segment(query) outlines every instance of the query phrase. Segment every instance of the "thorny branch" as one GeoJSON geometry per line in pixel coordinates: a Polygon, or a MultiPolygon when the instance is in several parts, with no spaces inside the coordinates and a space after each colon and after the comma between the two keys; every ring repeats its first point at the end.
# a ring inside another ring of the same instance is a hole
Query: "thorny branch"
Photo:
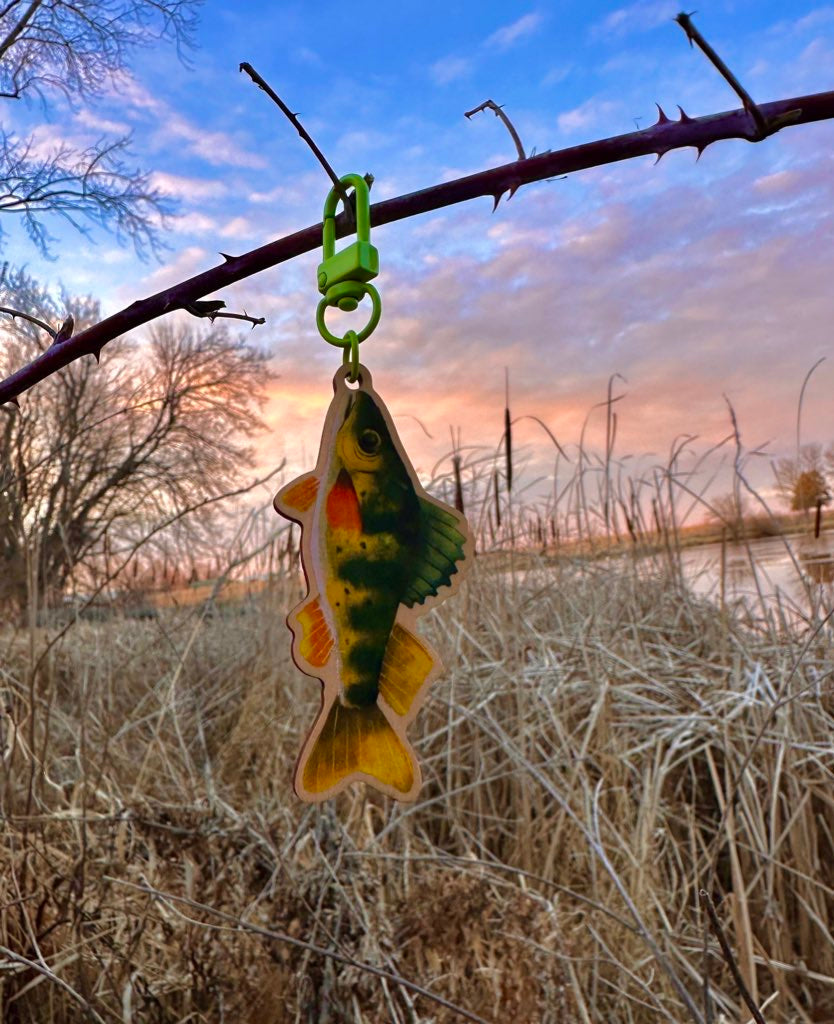
{"type": "Polygon", "coordinates": [[[755,123],[757,135],[756,142],[766,138],[774,129],[768,126],[767,122],[759,108],[741,84],[737,78],[712,47],[704,38],[691,20],[691,15],[682,12],[675,19],[687,36],[691,46],[696,44],[725,79],[741,100],[745,108],[750,114],[755,123]]]}
{"type": "Polygon", "coordinates": [[[226,303],[221,300],[196,300],[183,306],[183,309],[198,318],[206,318],[212,323],[219,318],[239,320],[249,322],[253,327],[267,323],[265,317],[252,317],[244,311],[242,314],[223,311],[226,303]]]}
{"type": "Polygon", "coordinates": [[[24,311],[11,308],[10,307],[0,306],[0,313],[9,315],[14,319],[18,317],[27,321],[45,331],[54,339],[58,332],[43,320],[24,311]]]}
{"type": "Polygon", "coordinates": [[[353,217],[352,209],[346,188],[310,135],[302,125],[297,114],[290,110],[287,106],[262,77],[248,62],[241,62],[240,71],[248,74],[252,81],[274,101],[296,129],[299,135],[312,151],[333,183],[334,188],[341,199],[349,218],[353,217]]]}
{"type": "Polygon", "coordinates": [[[478,106],[470,110],[465,112],[464,116],[468,119],[471,119],[473,115],[486,109],[490,109],[495,113],[496,117],[500,118],[506,127],[510,134],[516,147],[519,160],[524,160],[526,156],[519,134],[501,106],[495,103],[492,99],[488,99],[478,106]]]}
{"type": "MultiPolygon", "coordinates": [[[[743,108],[692,119],[681,110],[680,120],[672,121],[661,111],[658,122],[650,128],[516,161],[375,204],[370,209],[371,226],[376,227],[486,195],[495,199],[526,184],[585,169],[652,154],[659,158],[674,149],[694,147],[700,155],[707,146],[722,139],[741,139],[752,142],[760,141],[756,133],[751,134],[749,112],[743,108]]],[[[227,256],[222,264],[139,301],[81,332],[63,344],[50,349],[0,383],[0,404],[8,402],[51,374],[84,355],[98,353],[107,342],[166,313],[187,307],[199,298],[321,246],[321,226],[320,222],[237,257],[227,256]]],[[[769,102],[758,106],[771,134],[785,127],[834,119],[834,91],[769,102]]],[[[336,237],[344,237],[350,229],[344,212],[335,219],[336,237]]]]}

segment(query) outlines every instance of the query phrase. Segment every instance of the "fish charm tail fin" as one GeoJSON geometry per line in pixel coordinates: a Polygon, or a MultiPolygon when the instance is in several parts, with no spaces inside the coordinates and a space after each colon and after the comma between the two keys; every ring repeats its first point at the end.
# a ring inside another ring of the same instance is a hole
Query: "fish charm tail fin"
{"type": "Polygon", "coordinates": [[[439,658],[424,641],[396,622],[387,646],[379,680],[380,694],[392,710],[399,716],[411,720],[418,709],[420,701],[415,705],[415,699],[440,669],[439,658]]]}
{"type": "Polygon", "coordinates": [[[302,799],[317,801],[333,796],[351,781],[373,780],[374,785],[400,800],[415,799],[421,783],[419,770],[413,753],[404,737],[397,732],[376,704],[364,707],[349,707],[336,698],[328,710],[323,710],[324,724],[314,732],[303,752],[296,772],[295,790],[302,799]]]}

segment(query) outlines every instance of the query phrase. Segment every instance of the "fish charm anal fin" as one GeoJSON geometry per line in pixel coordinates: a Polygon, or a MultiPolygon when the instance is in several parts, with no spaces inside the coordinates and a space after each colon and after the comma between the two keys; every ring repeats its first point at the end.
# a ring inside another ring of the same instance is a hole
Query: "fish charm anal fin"
{"type": "Polygon", "coordinates": [[[285,486],[275,498],[276,511],[302,525],[301,555],[308,587],[307,598],[289,614],[288,623],[294,635],[293,657],[300,670],[322,681],[322,707],[299,757],[294,782],[296,793],[306,801],[329,799],[353,781],[363,781],[398,799],[415,800],[421,784],[420,769],[405,733],[441,667],[437,656],[416,633],[416,619],[455,590],[473,556],[473,543],[464,516],[431,496],[423,489],[404,451],[388,412],[373,388],[369,372],[360,365],[358,387],[348,387],[344,367],[334,377],[334,397],[327,414],[316,469],[285,486]]]}
{"type": "Polygon", "coordinates": [[[439,664],[437,657],[423,640],[395,622],[386,650],[380,675],[380,695],[397,715],[410,720],[412,708],[420,707],[417,699],[425,685],[432,679],[439,664]]]}

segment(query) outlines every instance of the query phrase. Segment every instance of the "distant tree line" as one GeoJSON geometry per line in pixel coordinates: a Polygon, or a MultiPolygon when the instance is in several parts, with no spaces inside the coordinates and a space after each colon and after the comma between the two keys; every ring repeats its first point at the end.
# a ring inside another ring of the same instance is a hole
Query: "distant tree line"
{"type": "MultiPolygon", "coordinates": [[[[165,524],[178,524],[179,550],[165,556],[183,566],[216,554],[216,499],[239,488],[242,475],[255,464],[250,438],[262,426],[259,411],[270,376],[267,353],[236,337],[222,325],[199,326],[168,321],[154,328],[145,342],[123,339],[111,344],[109,359],[99,367],[93,358],[77,361],[43,382],[20,406],[0,405],[0,605],[10,609],[57,603],[71,585],[85,592],[119,576],[144,545],[165,524]]],[[[96,300],[51,295],[27,274],[18,271],[0,284],[0,305],[27,310],[47,323],[59,321],[69,310],[79,328],[100,318],[96,300]]],[[[19,317],[0,324],[0,374],[28,360],[52,341],[40,327],[19,317]]]]}

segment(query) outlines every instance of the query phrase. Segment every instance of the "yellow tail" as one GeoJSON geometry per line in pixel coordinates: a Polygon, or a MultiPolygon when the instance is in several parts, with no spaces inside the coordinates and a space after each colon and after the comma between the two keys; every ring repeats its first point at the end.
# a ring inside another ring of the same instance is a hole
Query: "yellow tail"
{"type": "Polygon", "coordinates": [[[395,730],[376,704],[360,708],[346,707],[337,698],[329,708],[322,711],[322,718],[326,715],[323,726],[316,730],[304,749],[296,772],[295,789],[301,799],[316,801],[333,796],[352,781],[366,781],[399,800],[414,799],[420,786],[419,768],[404,735],[395,730]]]}

